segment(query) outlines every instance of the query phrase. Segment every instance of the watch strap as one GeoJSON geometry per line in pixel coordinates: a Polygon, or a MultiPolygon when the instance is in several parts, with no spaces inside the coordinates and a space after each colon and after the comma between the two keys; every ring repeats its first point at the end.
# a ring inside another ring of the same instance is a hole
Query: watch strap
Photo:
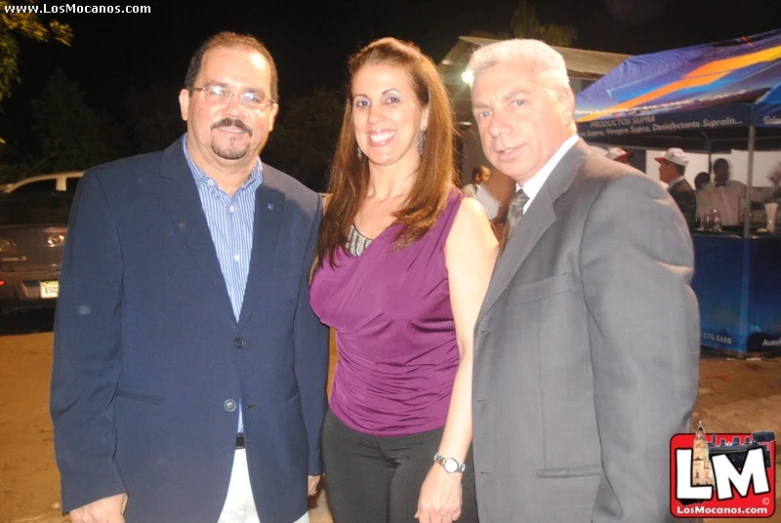
{"type": "Polygon", "coordinates": [[[437,463],[438,463],[444,468],[446,472],[451,473],[463,473],[466,469],[466,464],[458,462],[455,458],[446,457],[436,452],[433,459],[437,463]],[[448,467],[450,461],[451,462],[456,465],[453,470],[447,470],[454,467],[448,467]]]}

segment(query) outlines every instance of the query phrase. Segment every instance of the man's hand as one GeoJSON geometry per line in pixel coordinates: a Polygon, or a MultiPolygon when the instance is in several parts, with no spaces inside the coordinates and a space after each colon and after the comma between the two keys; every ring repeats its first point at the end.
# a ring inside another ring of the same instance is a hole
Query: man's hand
{"type": "Polygon", "coordinates": [[[320,481],[321,475],[314,476],[310,475],[308,478],[308,495],[310,496],[314,495],[317,491],[317,487],[320,481]]]}
{"type": "Polygon", "coordinates": [[[70,517],[73,523],[123,523],[126,521],[123,516],[128,499],[127,494],[124,493],[104,498],[70,511],[70,517]]]}

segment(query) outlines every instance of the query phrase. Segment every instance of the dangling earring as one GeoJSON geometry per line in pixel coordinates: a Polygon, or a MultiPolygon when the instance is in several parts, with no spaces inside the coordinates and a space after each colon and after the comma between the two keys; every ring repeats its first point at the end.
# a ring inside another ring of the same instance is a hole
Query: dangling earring
{"type": "Polygon", "coordinates": [[[426,138],[427,128],[423,128],[420,133],[419,138],[417,144],[417,151],[420,156],[422,156],[424,150],[426,138]]]}
{"type": "Polygon", "coordinates": [[[357,150],[357,155],[358,161],[361,161],[363,157],[363,155],[362,151],[360,147],[358,147],[357,150]]]}

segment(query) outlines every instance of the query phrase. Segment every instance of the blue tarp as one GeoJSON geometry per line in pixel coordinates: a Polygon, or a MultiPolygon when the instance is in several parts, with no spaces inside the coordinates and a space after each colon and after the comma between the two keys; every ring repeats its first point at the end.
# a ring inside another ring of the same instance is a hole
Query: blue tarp
{"type": "Polygon", "coordinates": [[[781,29],[753,36],[632,57],[577,95],[575,115],[580,135],[588,140],[598,142],[621,142],[622,138],[660,133],[673,134],[688,132],[708,133],[721,129],[753,126],[781,131],[781,29]]]}

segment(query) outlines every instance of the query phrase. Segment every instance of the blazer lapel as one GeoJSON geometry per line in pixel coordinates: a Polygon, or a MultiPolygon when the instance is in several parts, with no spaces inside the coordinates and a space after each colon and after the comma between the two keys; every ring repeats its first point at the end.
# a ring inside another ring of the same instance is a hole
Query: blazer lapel
{"type": "Polygon", "coordinates": [[[220,302],[219,309],[227,311],[235,323],[235,318],[232,311],[232,307],[222,272],[194,179],[183,153],[182,138],[164,150],[162,159],[160,199],[174,222],[181,237],[191,253],[193,262],[199,266],[204,274],[205,289],[213,289],[214,294],[220,302]]]}
{"type": "Polygon", "coordinates": [[[490,309],[507,287],[512,278],[544,233],[556,220],[556,214],[547,188],[544,184],[524,215],[516,229],[512,233],[498,260],[482,305],[478,320],[490,309]]]}
{"type": "Polygon", "coordinates": [[[496,265],[477,320],[479,322],[492,307],[508,286],[513,277],[544,234],[557,219],[554,203],[569,187],[580,166],[591,153],[587,144],[580,139],[562,158],[531,203],[518,226],[512,233],[496,265]]]}
{"type": "Polygon", "coordinates": [[[244,299],[243,299],[238,328],[242,329],[251,316],[258,303],[263,296],[263,282],[275,277],[275,261],[277,254],[283,215],[286,199],[277,182],[274,169],[264,164],[263,169],[263,181],[256,193],[252,251],[244,299]]]}

